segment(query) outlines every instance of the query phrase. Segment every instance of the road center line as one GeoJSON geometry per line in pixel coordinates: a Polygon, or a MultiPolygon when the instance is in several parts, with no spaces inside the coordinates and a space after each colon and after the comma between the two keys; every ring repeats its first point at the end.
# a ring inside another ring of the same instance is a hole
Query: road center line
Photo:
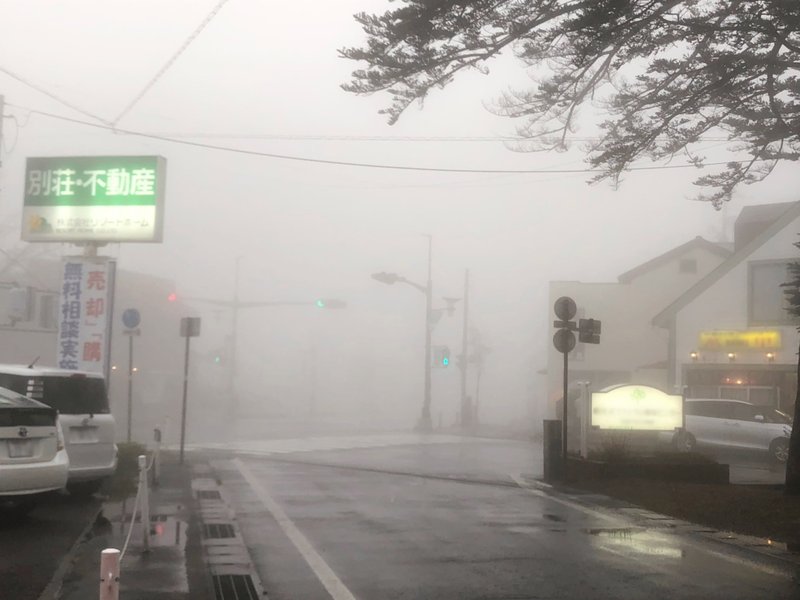
{"type": "Polygon", "coordinates": [[[250,469],[240,459],[236,458],[232,462],[242,475],[264,505],[270,512],[286,535],[294,545],[327,591],[334,600],[356,600],[353,595],[314,548],[309,541],[286,514],[280,506],[271,496],[267,490],[250,469]]]}

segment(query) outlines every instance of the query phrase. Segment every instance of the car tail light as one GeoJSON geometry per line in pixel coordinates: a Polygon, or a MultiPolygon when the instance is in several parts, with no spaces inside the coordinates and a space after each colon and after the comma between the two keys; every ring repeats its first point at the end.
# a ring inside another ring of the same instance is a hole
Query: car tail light
{"type": "Polygon", "coordinates": [[[57,421],[57,451],[65,450],[65,442],[63,433],[60,421],[57,421]]]}

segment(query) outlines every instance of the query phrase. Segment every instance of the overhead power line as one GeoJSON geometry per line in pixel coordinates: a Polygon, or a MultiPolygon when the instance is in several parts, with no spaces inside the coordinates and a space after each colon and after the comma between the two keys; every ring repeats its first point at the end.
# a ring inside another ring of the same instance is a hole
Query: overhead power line
{"type": "MultiPolygon", "coordinates": [[[[554,142],[561,139],[543,137],[532,139],[515,136],[398,136],[307,134],[236,133],[212,132],[153,132],[153,134],[178,139],[243,139],[266,140],[295,141],[328,141],[361,142],[495,142],[518,142],[522,143],[535,141],[554,142]]],[[[599,141],[601,137],[576,137],[569,136],[566,141],[573,142],[586,142],[599,141]]],[[[698,141],[729,141],[728,137],[712,136],[698,138],[698,141]]]]}
{"type": "Polygon", "coordinates": [[[189,36],[178,49],[156,73],[144,87],[112,122],[115,125],[126,115],[130,112],[147,93],[161,78],[214,18],[222,8],[229,0],[220,0],[212,10],[189,36]]]}
{"type": "Polygon", "coordinates": [[[110,121],[87,111],[73,104],[57,95],[38,85],[30,81],[18,74],[0,65],[0,72],[1,72],[61,104],[83,115],[106,125],[111,125],[110,121]]]}
{"type": "MultiPolygon", "coordinates": [[[[45,117],[112,132],[186,146],[245,155],[290,161],[348,167],[421,172],[490,174],[544,174],[601,173],[601,169],[492,169],[470,168],[450,168],[343,161],[274,153],[173,138],[150,133],[121,129],[113,126],[95,123],[7,103],[8,106],[28,111],[45,117]]],[[[631,167],[626,171],[647,171],[698,168],[696,164],[681,164],[679,165],[662,165],[631,167]]],[[[703,167],[727,165],[731,163],[748,163],[752,160],[731,160],[704,164],[703,167]]]]}

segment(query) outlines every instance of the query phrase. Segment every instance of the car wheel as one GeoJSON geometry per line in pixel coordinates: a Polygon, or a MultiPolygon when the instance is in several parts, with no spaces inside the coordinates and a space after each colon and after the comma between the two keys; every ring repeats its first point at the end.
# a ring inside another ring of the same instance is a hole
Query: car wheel
{"type": "Polygon", "coordinates": [[[73,496],[81,498],[87,498],[98,492],[103,483],[103,480],[92,480],[90,481],[86,481],[70,483],[67,484],[67,491],[73,496]]]}
{"type": "Polygon", "coordinates": [[[676,434],[674,438],[674,444],[677,451],[686,453],[693,452],[696,448],[696,439],[691,433],[683,431],[676,434]]]}
{"type": "Polygon", "coordinates": [[[770,459],[775,463],[783,464],[787,462],[789,449],[789,441],[784,438],[780,438],[773,441],[770,446],[770,459]]]}

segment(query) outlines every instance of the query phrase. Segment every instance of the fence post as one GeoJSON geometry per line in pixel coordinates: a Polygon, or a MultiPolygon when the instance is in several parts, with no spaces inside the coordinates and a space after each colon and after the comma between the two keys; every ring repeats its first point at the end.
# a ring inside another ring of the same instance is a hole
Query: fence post
{"type": "Polygon", "coordinates": [[[139,472],[139,482],[141,498],[141,522],[144,548],[144,552],[149,552],[150,548],[150,512],[148,486],[147,463],[147,457],[143,455],[138,456],[139,472]]]}
{"type": "Polygon", "coordinates": [[[119,600],[120,550],[108,547],[101,552],[100,569],[100,579],[99,600],[119,600]]]}

